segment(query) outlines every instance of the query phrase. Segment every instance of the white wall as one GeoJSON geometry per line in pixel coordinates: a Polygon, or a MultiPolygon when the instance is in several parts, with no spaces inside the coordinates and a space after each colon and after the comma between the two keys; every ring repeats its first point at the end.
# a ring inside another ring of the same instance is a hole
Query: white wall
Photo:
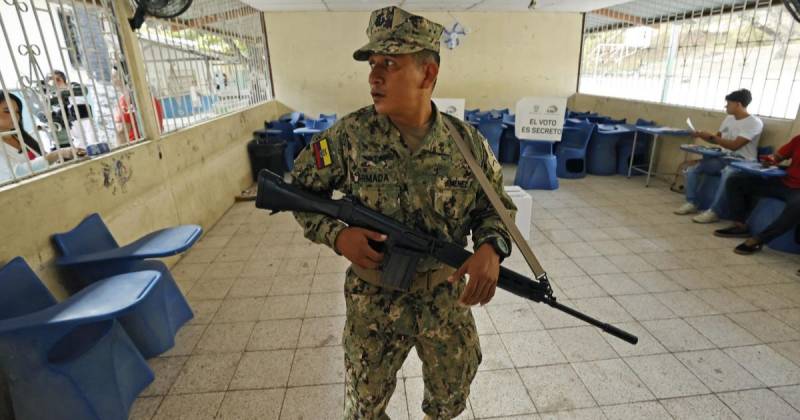
{"type": "MultiPolygon", "coordinates": [[[[520,97],[529,95],[568,96],[573,94],[577,83],[581,28],[581,15],[566,13],[419,13],[450,28],[457,19],[471,31],[454,50],[441,48],[442,66],[434,95],[438,97],[466,97],[467,108],[513,107],[520,97]]],[[[266,13],[266,20],[273,78],[277,99],[291,108],[311,114],[337,112],[340,116],[370,103],[367,64],[353,60],[352,53],[367,42],[366,30],[369,16],[368,12],[292,12],[288,13],[266,13]]]]}

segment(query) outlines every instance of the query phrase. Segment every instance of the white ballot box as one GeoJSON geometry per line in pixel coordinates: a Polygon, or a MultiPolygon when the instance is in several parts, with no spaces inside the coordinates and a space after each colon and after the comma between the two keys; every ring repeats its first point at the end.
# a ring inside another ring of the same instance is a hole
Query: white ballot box
{"type": "Polygon", "coordinates": [[[532,197],[519,186],[504,186],[505,191],[510,197],[517,208],[515,223],[526,241],[530,241],[530,234],[532,215],[532,197]]]}

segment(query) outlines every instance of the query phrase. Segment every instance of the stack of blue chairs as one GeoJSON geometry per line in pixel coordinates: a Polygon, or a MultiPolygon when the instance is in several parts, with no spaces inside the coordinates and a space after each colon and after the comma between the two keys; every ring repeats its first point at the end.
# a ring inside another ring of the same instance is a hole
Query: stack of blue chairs
{"type": "Polygon", "coordinates": [[[519,161],[521,148],[520,141],[515,134],[515,116],[512,114],[506,113],[502,115],[502,121],[504,128],[500,141],[499,152],[499,156],[498,160],[502,163],[516,163],[519,161]]]}
{"type": "Polygon", "coordinates": [[[556,146],[557,166],[557,176],[561,178],[582,178],[586,176],[586,151],[589,140],[596,129],[596,125],[588,122],[564,127],[561,142],[556,146]]]}
{"type": "Polygon", "coordinates": [[[586,119],[590,117],[595,117],[599,116],[599,114],[590,112],[583,112],[567,111],[567,118],[586,119]]]}
{"type": "Polygon", "coordinates": [[[301,112],[291,112],[280,116],[278,120],[281,122],[289,122],[292,126],[297,127],[299,123],[305,119],[305,115],[301,112]]]}
{"type": "Polygon", "coordinates": [[[154,374],[137,348],[117,321],[138,309],[156,293],[161,273],[150,270],[120,274],[99,280],[59,304],[22,258],[17,257],[0,269],[0,368],[7,378],[15,417],[19,419],[55,420],[77,419],[86,420],[127,419],[131,407],[140,392],[154,380],[154,374]]]}
{"type": "Polygon", "coordinates": [[[617,169],[617,145],[620,140],[630,133],[630,129],[618,127],[618,124],[625,124],[626,120],[613,120],[609,118],[606,123],[599,123],[590,140],[587,149],[587,172],[594,175],[612,175],[616,173],[617,169]]]}
{"type": "Polygon", "coordinates": [[[56,262],[70,277],[66,287],[79,290],[62,302],[57,301],[22,258],[15,258],[0,269],[0,371],[6,379],[14,414],[19,419],[56,420],[77,419],[86,420],[127,419],[132,405],[141,391],[155,378],[145,359],[162,353],[173,346],[176,331],[194,315],[166,266],[160,261],[152,259],[178,254],[192,246],[203,231],[198,225],[183,225],[153,232],[128,245],[119,247],[98,214],[92,214],[71,231],[53,236],[53,240],[62,255],[56,262]]]}
{"type": "Polygon", "coordinates": [[[480,118],[478,122],[478,131],[486,138],[495,157],[499,159],[500,155],[500,144],[501,138],[504,128],[502,120],[493,118],[487,113],[480,118]]]}
{"type": "Polygon", "coordinates": [[[308,119],[304,120],[305,126],[294,130],[294,133],[300,135],[303,140],[304,147],[308,146],[312,140],[314,135],[331,127],[335,123],[335,119],[324,118],[317,120],[308,119]]]}
{"type": "Polygon", "coordinates": [[[144,356],[149,358],[162,353],[173,347],[175,335],[180,327],[193,317],[192,310],[178,287],[167,266],[159,260],[153,259],[179,254],[193,245],[202,233],[202,227],[195,225],[183,225],[153,232],[126,246],[120,247],[99,215],[95,213],[87,217],[76,227],[70,231],[53,235],[53,241],[62,256],[55,262],[73,277],[73,284],[80,289],[87,287],[104,278],[124,273],[149,270],[160,273],[160,278],[151,296],[140,304],[138,309],[120,318],[121,324],[144,356]]]}

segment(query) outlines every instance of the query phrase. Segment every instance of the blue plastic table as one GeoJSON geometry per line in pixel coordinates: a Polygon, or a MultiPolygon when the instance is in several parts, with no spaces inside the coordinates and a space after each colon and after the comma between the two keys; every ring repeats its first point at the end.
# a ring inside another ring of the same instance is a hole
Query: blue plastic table
{"type": "Polygon", "coordinates": [[[718,148],[711,148],[703,146],[690,144],[681,144],[680,149],[686,152],[696,154],[702,155],[704,157],[721,157],[725,155],[725,152],[718,148]]]}
{"type": "Polygon", "coordinates": [[[746,173],[766,177],[782,177],[786,176],[786,170],[774,166],[767,168],[763,167],[759,162],[747,161],[734,161],[729,163],[729,165],[746,173]]]}
{"type": "Polygon", "coordinates": [[[665,135],[671,137],[686,137],[691,136],[691,131],[668,127],[654,126],[646,126],[630,125],[631,128],[635,130],[632,150],[636,150],[637,137],[639,133],[651,134],[653,138],[650,145],[650,157],[647,169],[646,171],[633,165],[634,158],[632,153],[629,163],[627,176],[630,177],[633,170],[647,174],[645,187],[649,186],[651,176],[654,174],[653,167],[655,156],[656,145],[660,136],[665,135]]]}

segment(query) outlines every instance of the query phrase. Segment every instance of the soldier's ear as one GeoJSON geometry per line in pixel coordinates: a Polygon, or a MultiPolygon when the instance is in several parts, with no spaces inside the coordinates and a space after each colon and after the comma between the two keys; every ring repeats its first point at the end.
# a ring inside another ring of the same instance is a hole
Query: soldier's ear
{"type": "Polygon", "coordinates": [[[424,73],[424,77],[422,85],[422,88],[428,89],[428,88],[432,89],[435,85],[438,75],[439,67],[436,63],[431,61],[426,63],[423,67],[424,73]]]}

